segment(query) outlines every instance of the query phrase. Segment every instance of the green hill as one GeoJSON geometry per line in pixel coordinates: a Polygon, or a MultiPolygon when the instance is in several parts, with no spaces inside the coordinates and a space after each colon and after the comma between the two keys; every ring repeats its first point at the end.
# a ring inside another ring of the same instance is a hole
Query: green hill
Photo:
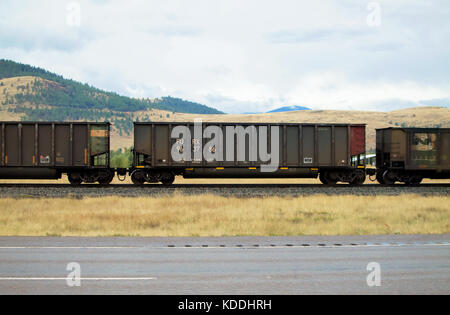
{"type": "Polygon", "coordinates": [[[0,103],[3,107],[7,107],[10,112],[21,115],[23,120],[42,121],[63,121],[74,120],[107,121],[116,122],[120,129],[126,133],[131,132],[133,113],[155,109],[173,112],[197,114],[221,114],[222,112],[210,107],[200,104],[168,96],[155,99],[139,99],[122,96],[116,93],[104,91],[88,85],[68,79],[40,68],[2,59],[0,63],[0,103]]]}

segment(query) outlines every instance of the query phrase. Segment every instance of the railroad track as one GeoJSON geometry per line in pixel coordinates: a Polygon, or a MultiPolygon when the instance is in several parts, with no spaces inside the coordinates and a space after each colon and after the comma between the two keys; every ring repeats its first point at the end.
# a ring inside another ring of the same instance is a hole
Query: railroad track
{"type": "Polygon", "coordinates": [[[85,184],[78,186],[73,186],[69,184],[49,184],[31,183],[29,184],[1,183],[0,188],[34,188],[38,187],[45,188],[67,188],[76,189],[95,188],[100,189],[123,188],[143,189],[150,188],[168,189],[189,188],[267,188],[289,188],[293,187],[302,188],[344,189],[349,188],[374,188],[376,189],[385,187],[398,188],[402,188],[406,189],[411,188],[424,188],[435,187],[450,188],[450,183],[438,183],[414,185],[395,184],[395,185],[367,184],[359,186],[351,186],[347,184],[338,184],[334,186],[329,186],[321,184],[282,184],[284,183],[276,184],[272,183],[266,184],[262,183],[258,184],[181,184],[174,184],[170,186],[164,186],[160,184],[146,184],[142,186],[138,186],[131,184],[112,184],[108,186],[100,186],[97,184],[85,184]]]}
{"type": "Polygon", "coordinates": [[[15,198],[60,198],[67,197],[74,198],[116,196],[132,197],[147,196],[163,196],[175,194],[193,195],[206,194],[211,194],[223,196],[246,197],[285,196],[299,196],[320,194],[333,195],[359,195],[364,196],[412,194],[446,196],[450,196],[450,184],[426,184],[411,186],[400,185],[384,186],[376,184],[357,186],[344,185],[326,186],[319,184],[177,184],[167,187],[156,184],[145,185],[140,187],[129,184],[119,184],[103,187],[96,185],[83,185],[76,187],[64,184],[0,184],[0,198],[10,197],[15,198]]]}

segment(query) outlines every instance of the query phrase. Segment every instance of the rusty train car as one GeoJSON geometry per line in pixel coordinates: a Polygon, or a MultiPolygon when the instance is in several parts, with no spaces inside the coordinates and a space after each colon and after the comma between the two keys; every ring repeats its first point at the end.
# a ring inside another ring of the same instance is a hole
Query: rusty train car
{"type": "Polygon", "coordinates": [[[130,169],[113,169],[110,164],[110,123],[82,122],[0,122],[0,179],[59,179],[65,174],[72,185],[87,183],[110,184],[115,175],[129,175],[136,186],[151,183],[172,184],[176,175],[188,178],[319,178],[324,185],[334,185],[340,182],[356,185],[363,184],[367,175],[375,175],[380,184],[390,185],[400,182],[406,184],[420,184],[424,178],[450,178],[450,129],[438,128],[388,128],[376,130],[376,168],[366,168],[366,126],[362,124],[341,124],[209,123],[165,122],[135,122],[134,127],[133,163],[130,169]]]}
{"type": "Polygon", "coordinates": [[[420,184],[424,178],[439,179],[446,179],[450,178],[450,129],[440,128],[386,128],[376,130],[376,176],[379,183],[389,185],[399,182],[407,184],[420,184]]]}
{"type": "Polygon", "coordinates": [[[103,185],[109,184],[115,176],[114,170],[110,169],[110,123],[64,122],[0,122],[0,179],[60,179],[63,174],[67,174],[70,183],[76,185],[83,183],[93,183],[97,182],[103,185]]]}
{"type": "Polygon", "coordinates": [[[365,125],[347,124],[302,124],[234,123],[202,123],[196,135],[195,123],[138,122],[134,124],[134,157],[131,178],[135,184],[140,185],[146,182],[160,182],[170,186],[177,174],[187,178],[315,178],[319,177],[323,184],[335,184],[339,181],[357,185],[363,183],[366,177],[363,159],[365,152],[365,125]],[[258,147],[264,144],[268,147],[272,157],[277,156],[276,167],[270,171],[263,171],[270,164],[258,155],[258,147]],[[174,161],[173,156],[181,152],[185,154],[188,149],[190,158],[174,161]],[[182,128],[189,134],[188,140],[179,138],[176,130],[182,128]],[[212,153],[221,152],[221,158],[217,159],[217,154],[213,154],[215,159],[208,160],[203,153],[212,153]],[[215,138],[220,134],[220,139],[210,146],[212,135],[208,130],[215,130],[215,138]],[[272,135],[273,130],[277,130],[277,135],[272,135]],[[251,158],[252,151],[255,158],[251,158]],[[241,156],[238,155],[241,147],[241,156]],[[210,137],[204,136],[210,133],[210,137]],[[174,148],[177,152],[172,152],[174,148]]]}

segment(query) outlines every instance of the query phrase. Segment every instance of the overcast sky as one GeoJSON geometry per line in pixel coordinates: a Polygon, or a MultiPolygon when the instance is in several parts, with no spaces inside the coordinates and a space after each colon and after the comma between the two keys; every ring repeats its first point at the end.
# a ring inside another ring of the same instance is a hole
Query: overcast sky
{"type": "Polygon", "coordinates": [[[67,1],[55,0],[0,0],[0,57],[41,67],[78,81],[121,94],[136,97],[157,97],[169,95],[202,103],[230,113],[251,112],[264,112],[278,107],[292,105],[306,106],[315,109],[350,109],[389,110],[413,106],[450,105],[450,0],[339,0],[304,1],[298,0],[126,0],[67,1]]]}

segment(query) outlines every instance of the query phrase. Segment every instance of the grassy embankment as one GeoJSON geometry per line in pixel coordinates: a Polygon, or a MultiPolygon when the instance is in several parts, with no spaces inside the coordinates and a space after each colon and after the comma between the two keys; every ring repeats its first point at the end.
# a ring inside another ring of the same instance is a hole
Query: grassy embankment
{"type": "Polygon", "coordinates": [[[124,198],[120,197],[90,198],[82,200],[60,199],[0,199],[0,235],[55,236],[224,236],[247,235],[326,235],[413,234],[450,233],[450,197],[429,197],[406,195],[394,197],[380,196],[375,197],[349,196],[324,196],[320,195],[295,198],[281,198],[275,197],[242,199],[221,197],[209,195],[189,196],[175,195],[170,197],[158,198],[124,198]]]}

